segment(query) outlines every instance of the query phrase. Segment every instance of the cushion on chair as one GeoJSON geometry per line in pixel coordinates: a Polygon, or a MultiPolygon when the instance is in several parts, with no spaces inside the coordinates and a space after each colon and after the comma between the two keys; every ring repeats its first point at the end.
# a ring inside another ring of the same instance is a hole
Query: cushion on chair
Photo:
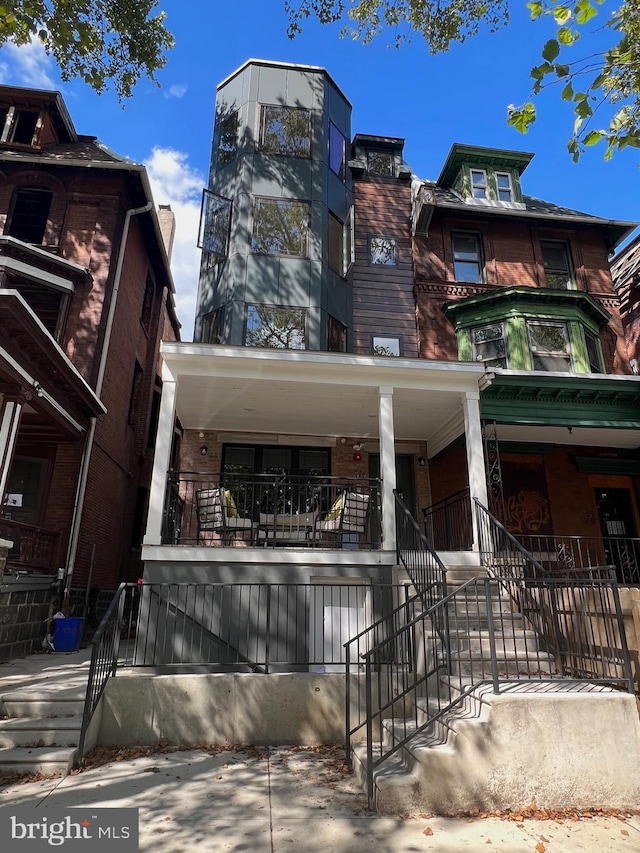
{"type": "Polygon", "coordinates": [[[330,522],[339,519],[342,508],[343,496],[344,495],[340,495],[334,502],[334,503],[327,514],[325,521],[330,522]]]}
{"type": "Polygon", "coordinates": [[[230,490],[224,490],[224,497],[226,508],[226,514],[228,518],[238,518],[239,514],[236,506],[234,498],[230,490]]]}

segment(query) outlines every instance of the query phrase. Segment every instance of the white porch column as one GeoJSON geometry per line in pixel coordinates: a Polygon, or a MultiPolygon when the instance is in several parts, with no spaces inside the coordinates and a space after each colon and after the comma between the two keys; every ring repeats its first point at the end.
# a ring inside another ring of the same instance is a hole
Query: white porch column
{"type": "Polygon", "coordinates": [[[175,419],[176,399],[176,382],[172,374],[163,365],[163,385],[156,438],[146,531],[143,541],[143,545],[160,545],[162,541],[162,529],[165,497],[166,497],[167,476],[170,464],[175,419]]]}
{"type": "Polygon", "coordinates": [[[0,500],[4,499],[6,491],[8,477],[13,459],[17,435],[24,403],[31,397],[29,392],[23,393],[21,389],[18,393],[5,393],[0,409],[0,500]]]}
{"type": "Polygon", "coordinates": [[[382,533],[384,550],[396,551],[396,530],[394,490],[396,485],[395,440],[393,412],[393,388],[389,386],[380,386],[379,391],[379,430],[380,452],[380,473],[382,481],[382,533]]]}
{"type": "Polygon", "coordinates": [[[479,540],[475,509],[472,498],[477,498],[486,508],[488,504],[486,471],[484,458],[482,432],[479,402],[479,392],[465,392],[463,396],[463,405],[468,476],[470,495],[472,502],[472,514],[474,551],[479,549],[479,540]]]}

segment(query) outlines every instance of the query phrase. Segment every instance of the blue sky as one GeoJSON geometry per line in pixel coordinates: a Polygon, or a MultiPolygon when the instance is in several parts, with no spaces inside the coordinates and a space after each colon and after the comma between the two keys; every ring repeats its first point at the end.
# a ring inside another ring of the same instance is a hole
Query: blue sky
{"type": "MultiPolygon", "coordinates": [[[[524,137],[506,126],[506,105],[525,101],[529,91],[529,69],[538,63],[541,46],[552,33],[547,22],[531,23],[523,1],[509,27],[493,35],[486,33],[439,56],[431,56],[419,38],[399,49],[388,47],[391,36],[383,35],[369,46],[339,37],[339,26],[308,22],[302,35],[291,41],[287,38],[284,0],[245,0],[232,4],[202,0],[160,0],[177,43],[159,77],[160,89],[143,80],[123,108],[111,92],[98,96],[81,82],[61,83],[55,66],[37,46],[0,49],[0,82],[61,90],[78,132],[96,135],[115,151],[147,165],[157,203],[170,203],[178,218],[173,267],[179,316],[183,325],[183,339],[191,340],[198,266],[196,239],[200,194],[208,173],[216,85],[250,57],[325,66],[353,104],[352,131],[406,138],[405,158],[419,177],[436,179],[452,143],[459,142],[535,152],[535,157],[522,179],[527,194],[604,217],[632,221],[639,219],[640,150],[628,149],[605,164],[603,146],[589,150],[575,166],[565,151],[573,120],[571,109],[554,91],[538,99],[539,122],[524,137]]],[[[611,0],[605,0],[600,15],[615,7],[611,0]]]]}

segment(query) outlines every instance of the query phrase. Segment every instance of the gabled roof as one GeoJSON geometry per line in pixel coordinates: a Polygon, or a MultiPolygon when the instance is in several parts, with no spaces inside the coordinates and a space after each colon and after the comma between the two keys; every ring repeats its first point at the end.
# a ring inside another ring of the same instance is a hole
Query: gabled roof
{"type": "Polygon", "coordinates": [[[517,171],[521,175],[535,155],[533,153],[491,148],[454,143],[450,150],[438,180],[439,185],[452,186],[462,166],[467,163],[479,166],[489,166],[517,171]]]}

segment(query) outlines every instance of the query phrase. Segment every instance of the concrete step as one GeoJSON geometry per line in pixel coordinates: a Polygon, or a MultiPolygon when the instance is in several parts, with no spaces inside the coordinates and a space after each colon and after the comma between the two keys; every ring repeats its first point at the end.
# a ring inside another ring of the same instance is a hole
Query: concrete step
{"type": "Polygon", "coordinates": [[[65,717],[82,715],[84,708],[85,694],[80,694],[62,697],[50,693],[22,691],[5,693],[0,696],[0,713],[12,718],[27,717],[35,718],[54,717],[65,717]]]}
{"type": "MultiPolygon", "coordinates": [[[[487,630],[479,629],[463,630],[458,625],[455,630],[450,630],[448,635],[451,642],[451,647],[455,654],[482,654],[489,657],[492,644],[490,635],[487,630]]],[[[525,655],[529,654],[536,658],[540,652],[536,635],[534,631],[507,629],[496,634],[494,638],[498,656],[502,655],[505,651],[516,651],[525,655]]]]}
{"type": "Polygon", "coordinates": [[[25,774],[37,773],[66,775],[72,768],[76,752],[75,748],[34,747],[30,748],[0,749],[0,772],[10,770],[25,774]]]}
{"type": "MultiPolygon", "coordinates": [[[[497,649],[498,678],[508,679],[547,674],[556,672],[555,662],[552,656],[543,652],[526,654],[515,650],[503,649],[497,649]]],[[[475,680],[483,678],[492,678],[491,662],[488,656],[475,652],[464,656],[454,661],[453,674],[470,676],[475,680]]]]}
{"type": "Polygon", "coordinates": [[[82,716],[71,716],[69,717],[24,718],[12,718],[0,720],[0,748],[7,749],[18,747],[42,747],[46,746],[75,747],[78,743],[82,722],[82,716]]]}

